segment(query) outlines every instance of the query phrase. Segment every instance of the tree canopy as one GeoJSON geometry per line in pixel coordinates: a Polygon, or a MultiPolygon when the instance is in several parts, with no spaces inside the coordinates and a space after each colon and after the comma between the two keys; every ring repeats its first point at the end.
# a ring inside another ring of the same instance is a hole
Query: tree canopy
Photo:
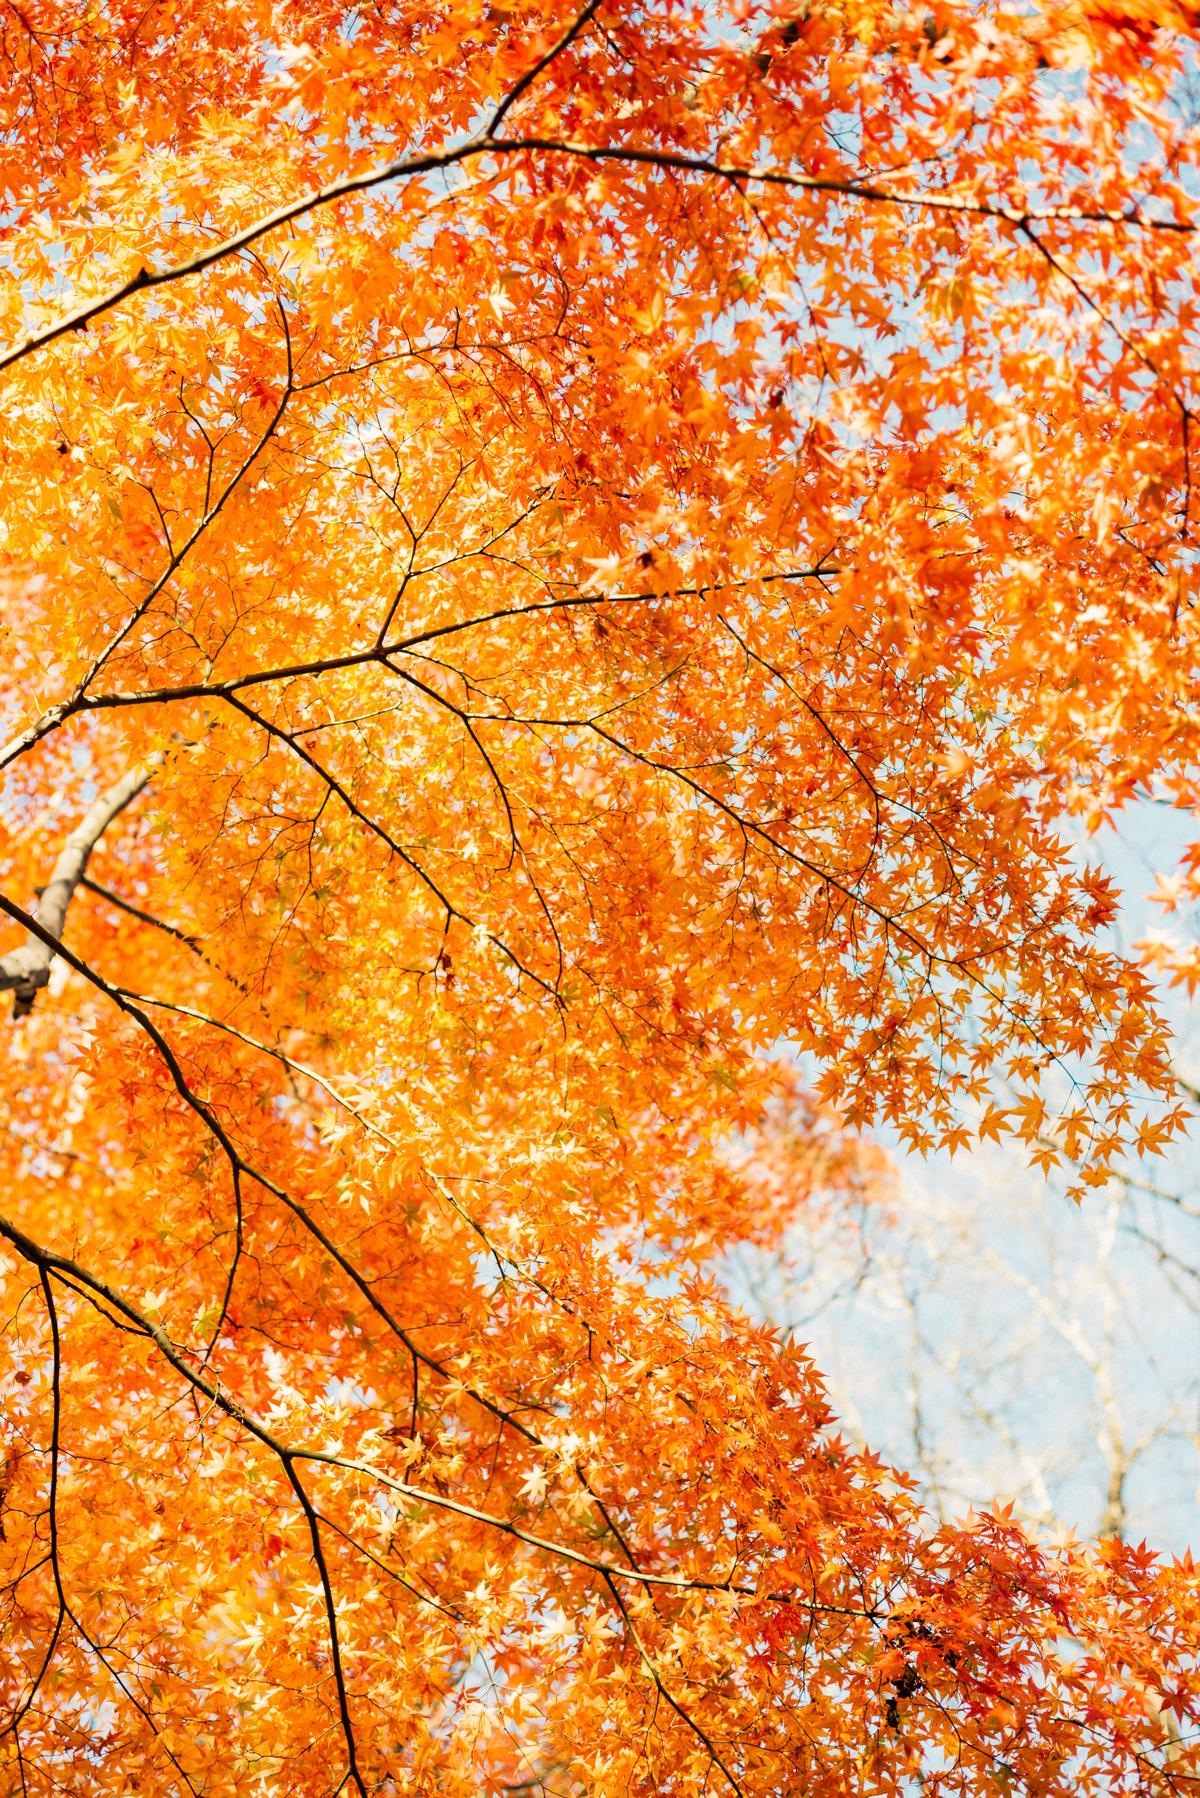
{"type": "MultiPolygon", "coordinates": [[[[0,979],[16,1014],[3,1039],[0,1767],[21,1794],[818,1794],[1149,1794],[1195,1786],[1200,1599],[1194,1568],[1120,1541],[1046,1543],[1006,1513],[933,1524],[905,1478],[842,1440],[813,1365],[729,1302],[718,1269],[731,1245],[771,1243],[798,1206],[885,1200],[891,1176],[870,1124],[921,1150],[1010,1135],[1087,1199],[1124,1153],[1159,1149],[1185,1126],[1151,977],[1200,980],[1200,950],[1166,934],[1135,961],[1114,946],[1118,894],[1077,845],[1140,791],[1188,812],[1200,802],[1195,547],[1199,16],[1181,3],[896,6],[876,0],[591,2],[577,14],[546,0],[238,0],[9,0],[1,24],[3,322],[0,979]]],[[[1168,906],[1200,888],[1200,844],[1163,881],[1168,906]]]]}

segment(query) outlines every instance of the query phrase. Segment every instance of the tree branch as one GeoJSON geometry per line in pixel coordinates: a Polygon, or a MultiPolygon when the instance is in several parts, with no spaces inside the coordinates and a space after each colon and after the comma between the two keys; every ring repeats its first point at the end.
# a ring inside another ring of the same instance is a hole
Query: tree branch
{"type": "Polygon", "coordinates": [[[889,206],[989,218],[1023,228],[1029,223],[1054,221],[1186,234],[1196,231],[1195,221],[1151,216],[1134,206],[1124,211],[1100,207],[1023,207],[937,191],[902,191],[843,177],[819,176],[767,166],[727,164],[704,155],[650,146],[582,143],[553,137],[496,138],[484,133],[443,151],[402,158],[302,194],[225,239],[176,264],[157,269],[141,266],[132,277],[23,340],[0,357],[0,372],[70,332],[79,331],[136,293],[187,279],[240,252],[274,230],[338,200],[399,180],[452,168],[491,155],[549,154],[595,163],[620,163],[715,177],[740,189],[750,183],[889,206]]]}
{"type": "Polygon", "coordinates": [[[95,1296],[155,1345],[162,1357],[187,1384],[278,1459],[285,1471],[296,1462],[325,1467],[376,1483],[382,1488],[425,1507],[440,1510],[509,1537],[549,1557],[565,1561],[605,1579],[696,1594],[713,1593],[798,1606],[815,1613],[850,1617],[877,1624],[882,1614],[874,1607],[819,1602],[804,1597],[792,1583],[778,1589],[731,1577],[694,1577],[682,1572],[654,1572],[601,1560],[561,1541],[531,1532],[505,1517],[455,1499],[448,1494],[408,1483],[365,1461],[306,1444],[284,1441],[210,1372],[204,1371],[197,1352],[175,1342],[164,1329],[108,1281],[85,1268],[79,1261],[41,1245],[0,1214],[0,1234],[25,1262],[78,1292],[95,1296]]]}
{"type": "MultiPolygon", "coordinates": [[[[43,889],[38,906],[38,919],[48,937],[61,941],[69,905],[83,878],[92,851],[111,822],[147,787],[154,765],[139,765],[127,771],[108,791],[99,796],[65,842],[55,864],[49,884],[43,889]]],[[[31,1011],[37,992],[47,984],[55,951],[44,937],[29,936],[24,944],[0,958],[0,991],[11,990],[14,994],[13,1016],[20,1019],[31,1011]]]]}

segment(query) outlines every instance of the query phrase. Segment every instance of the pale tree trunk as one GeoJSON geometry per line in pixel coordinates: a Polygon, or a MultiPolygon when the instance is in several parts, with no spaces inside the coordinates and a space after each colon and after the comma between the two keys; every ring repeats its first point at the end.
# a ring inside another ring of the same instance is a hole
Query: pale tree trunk
{"type": "MultiPolygon", "coordinates": [[[[83,877],[92,851],[110,824],[146,787],[154,770],[154,763],[134,766],[96,800],[66,840],[38,904],[38,920],[52,937],[61,941],[69,905],[83,877]]],[[[14,991],[14,1017],[22,1017],[31,1011],[37,992],[47,984],[54,951],[47,943],[30,936],[23,945],[0,958],[0,991],[14,991]]]]}

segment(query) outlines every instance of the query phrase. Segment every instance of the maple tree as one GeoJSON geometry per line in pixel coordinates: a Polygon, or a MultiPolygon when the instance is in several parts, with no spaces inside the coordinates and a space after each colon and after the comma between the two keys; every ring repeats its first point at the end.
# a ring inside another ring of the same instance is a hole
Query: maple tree
{"type": "MultiPolygon", "coordinates": [[[[889,1174],[857,1129],[884,1119],[917,1149],[1010,1133],[1088,1192],[1128,1148],[1156,1149],[1184,1126],[1148,973],[1110,945],[1116,893],[1067,846],[1069,820],[1095,827],[1150,780],[1184,810],[1197,804],[1191,370],[1196,337],[1194,12],[1135,0],[1008,14],[984,5],[542,4],[14,3],[3,13],[4,615],[0,978],[17,1014],[5,1041],[1,1764],[7,1791],[254,1793],[1152,1792],[1195,1782],[1200,1601],[1194,1569],[1116,1540],[1048,1547],[1006,1513],[933,1527],[904,1479],[840,1440],[815,1369],[725,1300],[713,1268],[730,1244],[773,1241],[798,1204],[869,1199],[889,1174]],[[811,1093],[781,1043],[819,1067],[811,1093]]],[[[1162,942],[1160,971],[1194,981],[1190,951],[1162,942]]],[[[1172,902],[1200,883],[1200,848],[1169,879],[1172,902]]]]}

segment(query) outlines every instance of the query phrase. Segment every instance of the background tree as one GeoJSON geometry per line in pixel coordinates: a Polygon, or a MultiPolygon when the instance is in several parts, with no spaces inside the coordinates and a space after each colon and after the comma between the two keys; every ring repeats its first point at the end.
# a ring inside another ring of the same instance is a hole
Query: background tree
{"type": "Polygon", "coordinates": [[[779,1246],[739,1250],[731,1259],[732,1288],[813,1355],[826,1379],[832,1403],[851,1441],[870,1446],[916,1477],[923,1502],[944,1520],[1001,1502],[1054,1531],[1066,1527],[1179,1549],[1195,1538],[1200,1462],[1196,1221],[1200,1214],[1191,1170],[1150,1178],[1134,1169],[1113,1177],[1104,1194],[1079,1211],[1063,1203],[1061,1181],[1034,1176],[1015,1152],[994,1147],[948,1169],[906,1169],[901,1193],[892,1204],[861,1203],[855,1214],[820,1204],[803,1208],[779,1246]]]}
{"type": "Polygon", "coordinates": [[[23,1792],[547,1792],[1148,1791],[1194,1779],[1195,1571],[1114,1542],[1049,1550],[1004,1514],[935,1528],[902,1478],[840,1441],[812,1365],[723,1300],[710,1268],[734,1244],[772,1241],[808,1191],[849,1207],[885,1176],[848,1128],[880,1118],[915,1148],[1010,1133],[1086,1192],[1131,1148],[1160,1148],[1184,1122],[1148,977],[1105,938],[1116,895],[1067,845],[1067,820],[1098,824],[1150,778],[1190,810],[1197,764],[1191,540],[1195,310],[1191,16],[1184,8],[756,7],[342,6],[181,3],[166,11],[50,3],[10,8],[4,28],[5,617],[2,881],[16,1019],[5,1044],[4,1776],[23,1792]],[[814,1096],[770,1052],[783,1040],[819,1062],[814,1096]]]}
{"type": "MultiPolygon", "coordinates": [[[[1079,1208],[1063,1203],[1063,1172],[1035,1173],[1011,1144],[984,1143],[953,1157],[895,1164],[891,1196],[865,1189],[852,1208],[818,1202],[802,1205],[777,1242],[737,1248],[723,1267],[731,1289],[816,1358],[846,1432],[915,1476],[924,1503],[942,1519],[1003,1502],[1049,1529],[1119,1535],[1181,1550],[1195,1539],[1200,1478],[1200,1238],[1200,1207],[1192,1146],[1184,1139],[1152,1167],[1131,1159],[1115,1169],[1098,1201],[1079,1208]]],[[[1152,957],[1185,958],[1195,937],[1195,917],[1164,919],[1144,891],[1156,855],[1161,866],[1168,850],[1162,809],[1144,795],[1095,846],[1123,892],[1121,935],[1152,957]]],[[[1172,1024],[1178,1085],[1193,1105],[1198,1097],[1195,999],[1178,991],[1162,995],[1172,1024]]],[[[1182,817],[1166,824],[1186,832],[1182,817]]]]}

